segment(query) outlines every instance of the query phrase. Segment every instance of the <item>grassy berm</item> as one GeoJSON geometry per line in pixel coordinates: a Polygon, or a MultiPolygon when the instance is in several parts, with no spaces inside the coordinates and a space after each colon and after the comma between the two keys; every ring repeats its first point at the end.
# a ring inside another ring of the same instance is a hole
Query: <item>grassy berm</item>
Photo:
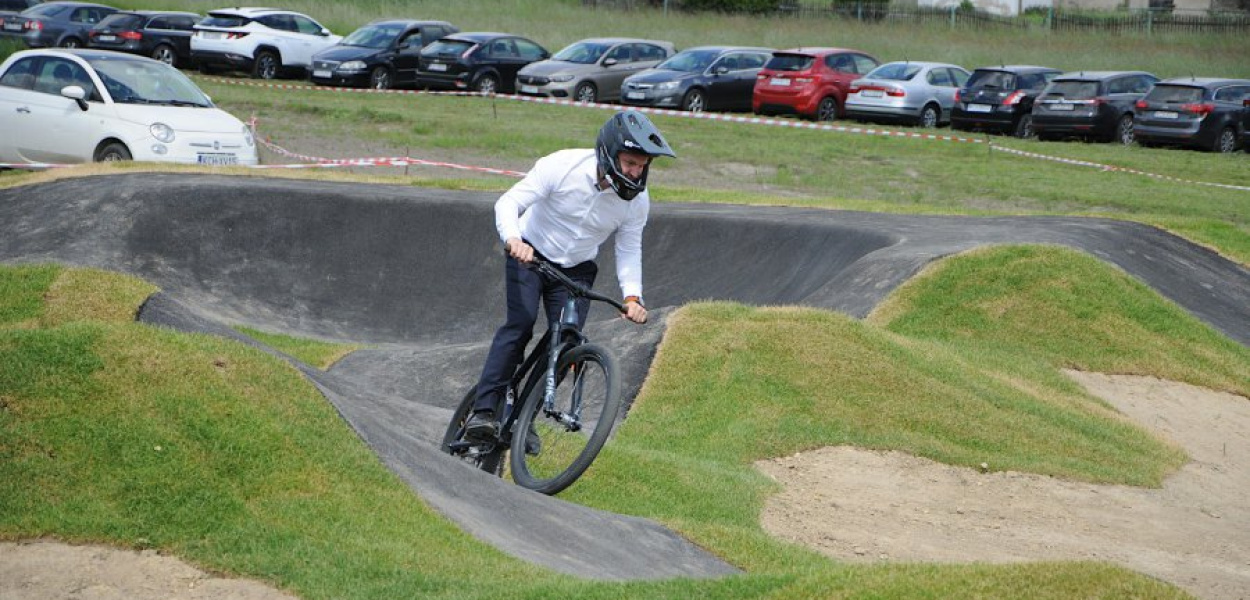
{"type": "Polygon", "coordinates": [[[0,267],[0,479],[0,539],[55,538],[162,550],[215,572],[259,579],[307,598],[1055,598],[1186,598],[1175,587],[1113,565],[1093,562],[994,565],[847,565],[771,538],[757,523],[763,501],[777,486],[749,465],[755,460],[833,444],[900,450],[958,465],[980,464],[1094,482],[1157,486],[1186,459],[1180,452],[1128,423],[1058,373],[1060,367],[1151,374],[1250,395],[1250,354],[1115,269],[1084,255],[1050,247],[1012,247],[984,250],[943,261],[897,292],[867,321],[808,308],[755,308],[725,303],[694,304],[677,311],[631,418],[585,477],[562,496],[574,502],[657,519],[746,571],[746,575],[711,581],[603,583],[572,579],[520,562],[476,541],[434,512],[387,470],[295,368],[253,348],[210,336],[182,334],[133,322],[134,312],[153,287],[124,275],[47,265],[0,267]]]}

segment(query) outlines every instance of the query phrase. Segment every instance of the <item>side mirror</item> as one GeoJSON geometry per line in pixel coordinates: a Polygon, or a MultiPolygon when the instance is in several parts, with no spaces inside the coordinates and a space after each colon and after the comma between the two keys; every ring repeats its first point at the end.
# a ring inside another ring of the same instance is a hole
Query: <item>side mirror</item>
{"type": "Polygon", "coordinates": [[[330,30],[326,28],[323,27],[319,32],[321,36],[327,37],[331,35],[332,35],[330,30]]]}
{"type": "Polygon", "coordinates": [[[614,58],[606,58],[603,62],[603,66],[608,67],[618,64],[618,60],[614,58]]]}
{"type": "Polygon", "coordinates": [[[64,97],[75,100],[81,111],[88,111],[88,105],[85,99],[86,97],[86,93],[85,89],[77,85],[70,85],[62,88],[60,94],[64,97]]]}

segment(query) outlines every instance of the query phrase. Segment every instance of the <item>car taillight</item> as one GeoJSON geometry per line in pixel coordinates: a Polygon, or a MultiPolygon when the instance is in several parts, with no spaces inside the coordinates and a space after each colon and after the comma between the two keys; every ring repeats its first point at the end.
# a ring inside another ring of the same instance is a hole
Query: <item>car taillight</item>
{"type": "Polygon", "coordinates": [[[43,27],[42,22],[38,21],[28,21],[23,24],[23,29],[31,31],[42,31],[43,27]]]}
{"type": "Polygon", "coordinates": [[[906,94],[905,90],[899,88],[889,87],[884,88],[887,96],[893,97],[904,97],[906,94]]]}
{"type": "Polygon", "coordinates": [[[957,89],[955,92],[954,97],[954,101],[956,102],[960,102],[961,100],[962,93],[962,89],[957,89]]]}
{"type": "Polygon", "coordinates": [[[1101,97],[1097,97],[1092,99],[1089,103],[1092,107],[1097,107],[1107,103],[1109,101],[1105,98],[1101,97]]]}
{"type": "Polygon", "coordinates": [[[1148,108],[1148,103],[1144,100],[1138,100],[1135,104],[1135,108],[1139,110],[1144,110],[1148,108]]]}
{"type": "Polygon", "coordinates": [[[126,31],[120,33],[119,36],[120,38],[128,40],[142,40],[142,34],[138,32],[134,31],[126,31]]]}
{"type": "Polygon", "coordinates": [[[231,40],[241,39],[245,37],[250,34],[243,32],[230,32],[226,34],[226,39],[231,40]]]}
{"type": "Polygon", "coordinates": [[[848,88],[848,94],[853,94],[857,93],[862,89],[859,85],[851,84],[848,88]]]}
{"type": "Polygon", "coordinates": [[[1181,110],[1191,113],[1198,116],[1204,116],[1209,114],[1214,111],[1215,107],[1214,104],[1208,103],[1190,103],[1181,105],[1181,110]]]}
{"type": "Polygon", "coordinates": [[[1017,104],[1025,97],[1025,93],[1022,91],[1015,91],[1009,95],[1003,100],[1002,104],[1005,106],[1009,106],[1017,104]]]}

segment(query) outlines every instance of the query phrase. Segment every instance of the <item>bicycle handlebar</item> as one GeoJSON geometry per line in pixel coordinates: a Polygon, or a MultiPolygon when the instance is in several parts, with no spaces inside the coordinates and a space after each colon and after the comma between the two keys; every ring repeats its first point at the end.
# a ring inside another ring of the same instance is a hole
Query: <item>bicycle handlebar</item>
{"type": "Polygon", "coordinates": [[[532,268],[556,280],[569,290],[574,296],[604,302],[612,306],[622,313],[627,313],[626,309],[622,302],[594,291],[578,282],[572,280],[562,272],[552,263],[542,258],[535,256],[532,268]]]}

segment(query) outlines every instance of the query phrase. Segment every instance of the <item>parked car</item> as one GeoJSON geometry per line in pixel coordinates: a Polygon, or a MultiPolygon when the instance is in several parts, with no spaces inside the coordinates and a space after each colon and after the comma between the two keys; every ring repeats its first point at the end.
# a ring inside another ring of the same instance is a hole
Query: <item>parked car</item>
{"type": "Polygon", "coordinates": [[[112,50],[147,56],[175,67],[191,65],[190,42],[194,26],[201,18],[199,14],[184,12],[154,11],[121,11],[107,16],[88,32],[87,47],[112,50]]]}
{"type": "Polygon", "coordinates": [[[821,121],[829,121],[845,115],[845,105],[851,82],[864,76],[881,64],[876,58],[860,51],[840,48],[806,47],[777,51],[756,79],[751,106],[755,113],[764,115],[793,114],[821,121]]]}
{"type": "MultiPolygon", "coordinates": [[[[9,15],[15,15],[44,1],[45,0],[0,0],[0,20],[9,15]]],[[[2,26],[2,21],[0,21],[0,26],[2,26]]]]}
{"type": "Polygon", "coordinates": [[[1136,104],[1153,86],[1160,79],[1149,73],[1138,71],[1091,72],[1064,73],[1057,77],[1045,88],[1034,104],[1032,111],[1032,127],[1038,138],[1043,140],[1073,137],[1091,138],[1103,141],[1115,141],[1127,145],[1133,143],[1136,104]]]}
{"type": "Polygon", "coordinates": [[[1243,150],[1250,155],[1250,97],[1248,97],[1242,101],[1244,108],[1241,132],[1242,138],[1242,146],[1243,150]]]}
{"type": "Polygon", "coordinates": [[[335,45],[313,55],[311,81],[319,85],[366,87],[377,89],[388,89],[394,87],[410,87],[415,85],[421,49],[446,35],[459,32],[458,28],[445,21],[383,20],[370,23],[354,31],[335,45]]]}
{"type": "Polygon", "coordinates": [[[853,119],[899,121],[931,128],[949,122],[955,94],[970,78],[970,73],[961,67],[945,63],[904,61],[881,65],[850,85],[845,104],[846,115],[853,119]]]}
{"type": "Polygon", "coordinates": [[[951,113],[951,127],[958,130],[984,130],[1008,133],[1023,138],[1032,137],[1032,107],[1036,98],[1051,80],[1061,74],[1060,70],[1047,67],[1014,65],[979,68],[975,70],[966,84],[957,92],[955,104],[951,113]]]}
{"type": "Polygon", "coordinates": [[[752,93],[757,75],[771,57],[773,50],[766,48],[734,46],[703,46],[685,50],[674,55],[655,67],[630,76],[624,81],[621,102],[630,105],[678,108],[693,112],[708,110],[750,110],[752,93]]]}
{"type": "Polygon", "coordinates": [[[513,34],[489,32],[473,32],[448,35],[421,50],[417,85],[433,88],[473,90],[484,94],[513,92],[517,75],[521,68],[531,63],[549,58],[550,53],[534,41],[513,34]]]}
{"type": "Polygon", "coordinates": [[[41,49],[16,52],[0,65],[0,131],[0,163],[74,163],[115,160],[138,160],[206,164],[257,164],[257,152],[251,132],[240,120],[217,108],[191,80],[170,65],[145,57],[94,49],[41,49]]]}
{"type": "Polygon", "coordinates": [[[296,12],[266,8],[224,8],[212,11],[196,25],[191,42],[192,57],[202,72],[209,73],[219,69],[245,71],[260,79],[273,79],[293,70],[306,71],[311,65],[313,54],[336,44],[342,39],[308,16],[296,12]]]}
{"type": "Polygon", "coordinates": [[[1136,138],[1140,145],[1171,145],[1195,147],[1218,152],[1232,152],[1245,143],[1245,120],[1248,109],[1245,103],[1250,96],[1250,79],[1194,78],[1186,77],[1161,81],[1136,104],[1137,115],[1136,138]]]}
{"type": "Polygon", "coordinates": [[[80,2],[46,2],[28,8],[16,15],[6,15],[0,28],[0,35],[6,38],[20,38],[29,48],[56,47],[65,47],[70,48],[83,46],[87,38],[87,32],[97,23],[119,9],[109,6],[80,2]]]}
{"type": "Polygon", "coordinates": [[[580,102],[610,102],[620,99],[621,86],[625,78],[642,70],[655,66],[675,53],[675,47],[671,42],[628,38],[596,38],[578,41],[562,49],[549,59],[529,64],[518,72],[516,88],[520,94],[561,98],[572,98],[580,102]]]}

